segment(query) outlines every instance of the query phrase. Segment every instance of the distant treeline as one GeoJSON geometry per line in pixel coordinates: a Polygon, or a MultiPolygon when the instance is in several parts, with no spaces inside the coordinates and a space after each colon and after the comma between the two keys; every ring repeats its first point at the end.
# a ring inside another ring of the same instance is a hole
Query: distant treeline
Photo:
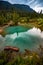
{"type": "Polygon", "coordinates": [[[0,26],[1,26],[7,23],[11,20],[15,23],[15,26],[17,22],[21,22],[21,20],[24,20],[26,23],[29,22],[29,19],[33,19],[34,17],[34,19],[39,18],[43,18],[42,10],[40,13],[32,12],[19,11],[14,10],[16,11],[14,11],[13,9],[10,11],[2,10],[4,11],[0,10],[0,26]]]}

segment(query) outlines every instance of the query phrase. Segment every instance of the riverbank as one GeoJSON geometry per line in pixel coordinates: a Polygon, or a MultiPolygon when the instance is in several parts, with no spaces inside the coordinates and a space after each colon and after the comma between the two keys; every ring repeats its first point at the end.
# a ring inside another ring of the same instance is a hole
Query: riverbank
{"type": "Polygon", "coordinates": [[[11,20],[7,23],[4,23],[4,25],[2,25],[1,24],[0,29],[3,29],[10,26],[22,26],[30,28],[37,27],[35,28],[40,28],[43,32],[43,19],[41,18],[37,18],[39,19],[29,19],[29,21],[27,22],[23,21],[25,20],[18,22],[16,22],[17,24],[18,25],[14,24],[16,23],[11,20]]]}
{"type": "Polygon", "coordinates": [[[10,22],[5,24],[2,26],[0,26],[0,34],[1,34],[5,33],[4,29],[8,27],[17,26],[22,26],[27,28],[31,28],[35,27],[41,29],[42,32],[43,30],[43,19],[30,19],[28,23],[24,22],[19,22],[17,23],[16,21],[17,25],[14,25],[16,24],[12,21],[10,21],[10,22]]]}

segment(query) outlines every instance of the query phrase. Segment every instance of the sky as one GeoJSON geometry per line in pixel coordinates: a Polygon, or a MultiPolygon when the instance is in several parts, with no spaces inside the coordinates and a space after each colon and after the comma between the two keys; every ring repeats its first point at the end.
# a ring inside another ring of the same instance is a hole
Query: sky
{"type": "Polygon", "coordinates": [[[36,11],[39,12],[42,10],[43,12],[43,0],[5,0],[3,1],[7,1],[13,4],[23,4],[28,5],[36,11]]]}

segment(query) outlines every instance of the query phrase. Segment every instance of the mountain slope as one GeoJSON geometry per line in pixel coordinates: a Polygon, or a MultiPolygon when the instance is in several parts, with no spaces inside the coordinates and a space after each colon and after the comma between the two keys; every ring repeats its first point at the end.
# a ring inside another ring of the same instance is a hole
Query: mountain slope
{"type": "Polygon", "coordinates": [[[0,1],[0,10],[7,10],[11,9],[11,5],[12,6],[9,2],[4,1],[0,1]]]}
{"type": "Polygon", "coordinates": [[[25,12],[23,11],[28,12],[34,12],[34,10],[27,5],[21,4],[10,4],[9,2],[5,1],[0,1],[0,10],[8,10],[8,11],[13,9],[14,10],[18,11],[22,11],[25,12]]]}
{"type": "Polygon", "coordinates": [[[13,7],[18,10],[30,12],[31,12],[35,11],[27,5],[21,4],[14,4],[13,7]]]}

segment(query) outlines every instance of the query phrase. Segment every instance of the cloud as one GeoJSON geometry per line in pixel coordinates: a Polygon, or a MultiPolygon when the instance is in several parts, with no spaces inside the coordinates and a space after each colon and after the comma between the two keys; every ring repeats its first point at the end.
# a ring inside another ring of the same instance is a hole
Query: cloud
{"type": "Polygon", "coordinates": [[[35,11],[40,12],[42,9],[42,14],[43,12],[43,7],[39,7],[35,6],[34,9],[35,11]]]}
{"type": "Polygon", "coordinates": [[[23,4],[24,2],[24,4],[28,1],[26,0],[22,0],[24,1],[20,0],[5,0],[3,1],[7,1],[13,4],[23,4]]]}
{"type": "Polygon", "coordinates": [[[29,5],[30,4],[35,4],[37,1],[37,4],[43,5],[43,0],[5,0],[3,1],[8,1],[13,4],[16,3],[17,4],[21,4],[19,3],[24,4],[22,3],[27,4],[29,5]]]}

